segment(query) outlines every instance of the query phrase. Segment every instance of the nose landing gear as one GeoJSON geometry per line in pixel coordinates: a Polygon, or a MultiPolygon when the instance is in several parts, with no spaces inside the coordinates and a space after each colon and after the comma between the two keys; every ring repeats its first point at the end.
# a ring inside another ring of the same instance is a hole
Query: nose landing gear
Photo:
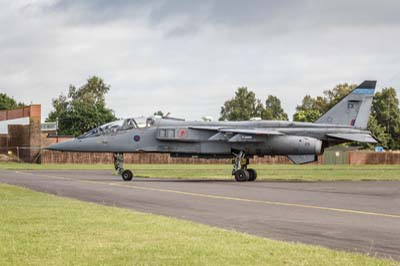
{"type": "Polygon", "coordinates": [[[120,175],[124,181],[131,181],[133,177],[133,174],[131,170],[126,169],[126,171],[123,167],[124,159],[123,153],[115,153],[113,154],[114,162],[115,171],[116,169],[118,173],[120,175]]]}
{"type": "Polygon", "coordinates": [[[237,182],[255,181],[257,177],[257,172],[253,169],[248,169],[247,167],[249,164],[249,158],[246,157],[244,151],[239,151],[239,153],[232,153],[234,156],[233,161],[232,159],[233,167],[232,174],[237,182]]]}

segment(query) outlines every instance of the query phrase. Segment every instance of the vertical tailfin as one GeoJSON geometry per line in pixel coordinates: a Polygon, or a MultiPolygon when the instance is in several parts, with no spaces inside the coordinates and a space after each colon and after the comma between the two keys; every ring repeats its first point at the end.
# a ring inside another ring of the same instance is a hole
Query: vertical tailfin
{"type": "Polygon", "coordinates": [[[357,87],[335,105],[317,120],[316,123],[323,124],[331,124],[352,126],[358,128],[366,129],[367,127],[369,116],[371,111],[372,101],[374,94],[376,85],[376,81],[365,81],[357,87]]]}

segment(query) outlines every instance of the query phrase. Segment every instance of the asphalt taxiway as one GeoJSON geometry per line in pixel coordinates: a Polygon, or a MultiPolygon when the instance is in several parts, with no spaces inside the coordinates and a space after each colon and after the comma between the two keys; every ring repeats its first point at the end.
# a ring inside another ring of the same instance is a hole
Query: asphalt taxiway
{"type": "Polygon", "coordinates": [[[376,256],[400,260],[400,181],[326,182],[271,182],[263,181],[239,183],[233,181],[205,180],[135,179],[131,182],[124,182],[117,176],[113,176],[111,171],[96,170],[12,171],[0,170],[0,182],[22,186],[39,191],[86,201],[132,209],[145,212],[180,218],[214,226],[235,230],[273,239],[315,244],[342,250],[361,252],[376,256]]]}

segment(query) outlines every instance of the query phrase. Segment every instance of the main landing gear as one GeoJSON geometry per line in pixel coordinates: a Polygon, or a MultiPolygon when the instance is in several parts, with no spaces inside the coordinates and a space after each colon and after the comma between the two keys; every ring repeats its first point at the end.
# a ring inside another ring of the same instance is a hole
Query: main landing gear
{"type": "Polygon", "coordinates": [[[133,174],[131,170],[125,170],[123,167],[124,160],[124,156],[123,153],[115,153],[113,154],[114,162],[114,166],[116,171],[117,169],[118,174],[121,175],[123,180],[126,181],[131,181],[133,177],[133,174]]]}
{"type": "Polygon", "coordinates": [[[233,165],[232,175],[234,175],[236,181],[239,182],[251,181],[255,181],[257,177],[257,172],[253,169],[248,169],[247,167],[249,164],[249,158],[246,158],[244,151],[239,151],[239,154],[233,153],[234,157],[232,161],[233,165]]]}

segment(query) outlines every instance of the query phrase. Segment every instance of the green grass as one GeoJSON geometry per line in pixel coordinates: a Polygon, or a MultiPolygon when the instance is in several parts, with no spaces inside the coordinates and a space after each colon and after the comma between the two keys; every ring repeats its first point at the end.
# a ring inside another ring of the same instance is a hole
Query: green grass
{"type": "MultiPolygon", "coordinates": [[[[359,180],[400,180],[400,165],[297,165],[267,165],[263,164],[255,165],[250,166],[258,171],[258,180],[293,180],[310,181],[359,180]]],[[[136,176],[161,178],[202,179],[231,179],[232,165],[210,164],[142,164],[130,165],[126,164],[125,167],[133,170],[136,176]]],[[[113,165],[99,164],[86,165],[82,164],[46,164],[42,165],[36,164],[12,163],[0,163],[0,169],[27,170],[90,169],[108,169],[112,171],[113,165]]]]}
{"type": "Polygon", "coordinates": [[[315,246],[275,241],[171,218],[141,213],[123,209],[98,205],[54,196],[0,183],[0,265],[159,265],[303,265],[396,265],[396,262],[369,257],[361,254],[337,251],[315,246]]]}

